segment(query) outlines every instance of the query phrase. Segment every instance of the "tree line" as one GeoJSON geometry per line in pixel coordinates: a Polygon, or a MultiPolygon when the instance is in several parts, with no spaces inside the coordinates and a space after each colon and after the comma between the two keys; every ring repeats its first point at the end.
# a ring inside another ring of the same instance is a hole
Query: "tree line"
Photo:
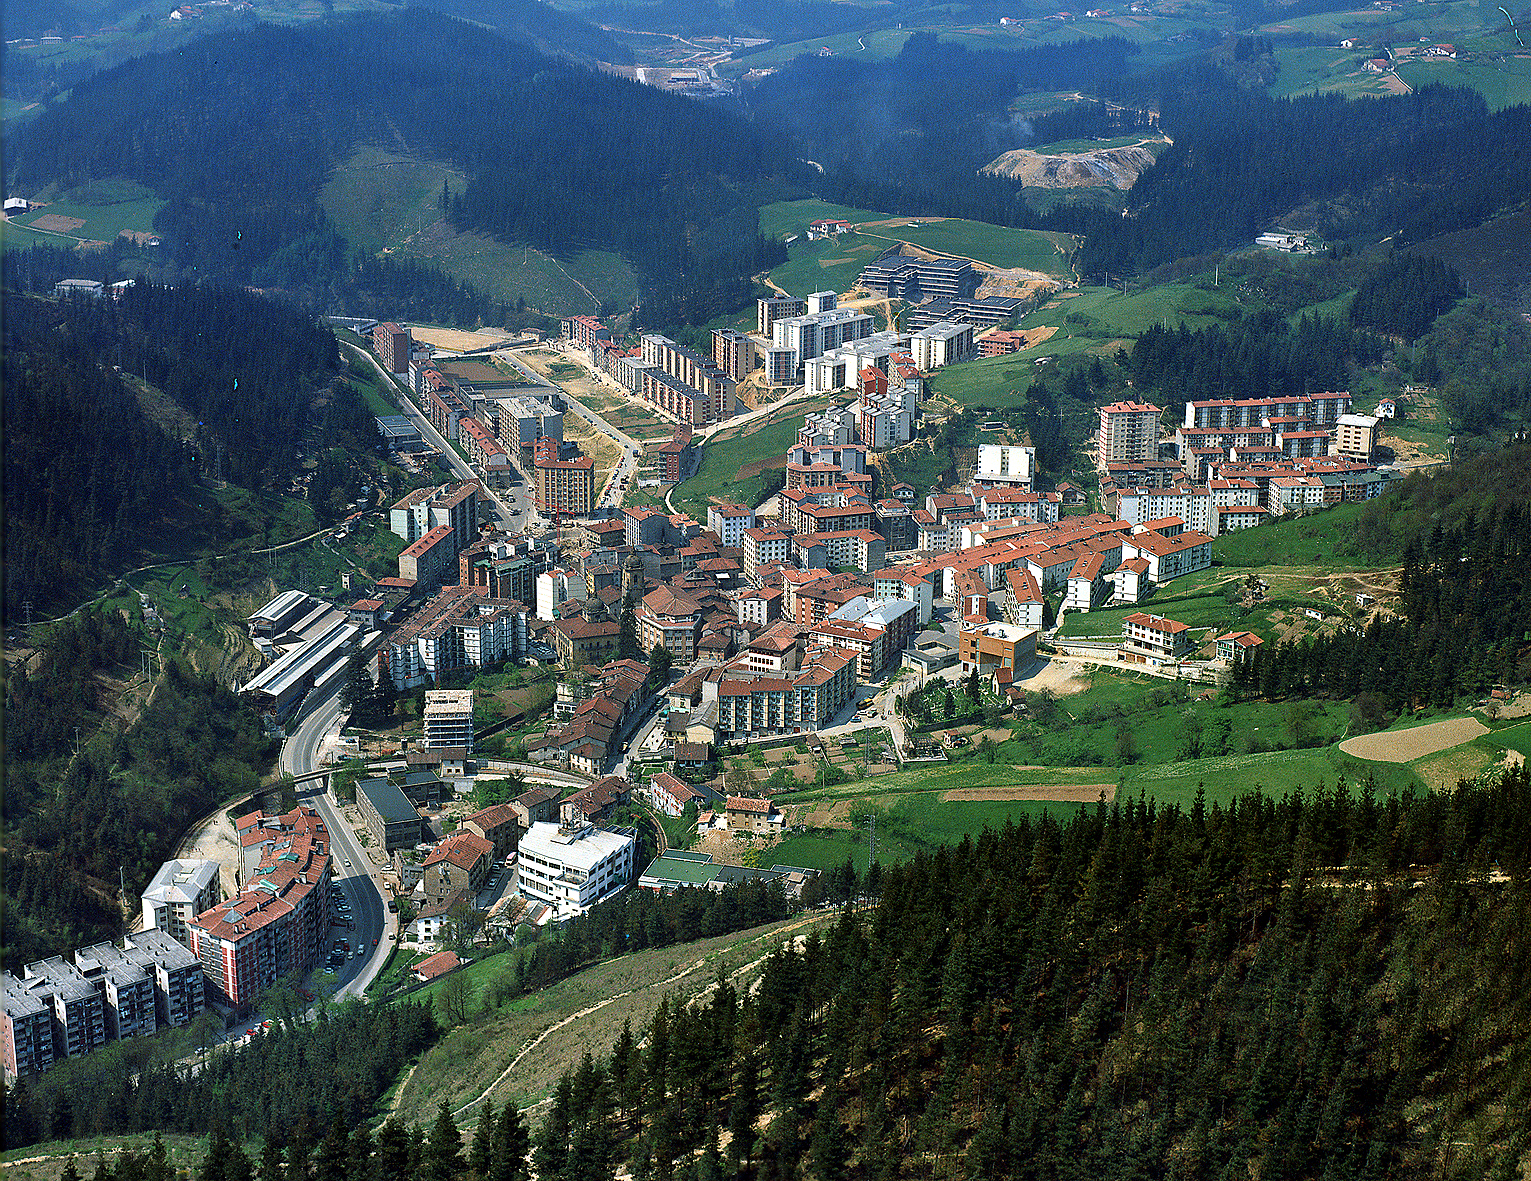
{"type": "Polygon", "coordinates": [[[66,1139],[150,1130],[207,1134],[223,1129],[270,1142],[313,1145],[334,1121],[350,1129],[370,1120],[379,1098],[409,1062],[436,1039],[440,1032],[430,1007],[412,1002],[368,1005],[357,1001],[324,1008],[307,1024],[277,1025],[244,1046],[203,1055],[197,1063],[159,1062],[136,1067],[126,1056],[106,1050],[61,1062],[43,1075],[17,1082],[6,1091],[6,1144],[20,1146],[48,1139],[66,1139]]]}
{"type": "MultiPolygon", "coordinates": [[[[1234,670],[1234,688],[1257,691],[1266,697],[1323,696],[1345,700],[1370,693],[1390,712],[1449,707],[1462,695],[1481,696],[1492,687],[1531,678],[1531,645],[1526,644],[1526,612],[1531,609],[1531,516],[1523,502],[1513,502],[1480,515],[1470,512],[1458,527],[1447,530],[1438,525],[1426,537],[1411,537],[1404,546],[1400,584],[1401,615],[1375,615],[1364,629],[1355,625],[1296,643],[1263,646],[1234,670]]],[[[1513,447],[1511,462],[1525,463],[1531,447],[1513,447]]]]}

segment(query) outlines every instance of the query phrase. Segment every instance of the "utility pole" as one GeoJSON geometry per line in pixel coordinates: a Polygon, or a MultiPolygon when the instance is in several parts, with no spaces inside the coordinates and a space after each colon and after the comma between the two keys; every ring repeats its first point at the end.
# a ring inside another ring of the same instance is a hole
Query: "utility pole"
{"type": "Polygon", "coordinates": [[[876,837],[875,838],[876,819],[876,813],[871,811],[868,815],[868,835],[869,869],[875,861],[876,837]]]}
{"type": "Polygon", "coordinates": [[[31,618],[32,606],[30,599],[24,602],[23,607],[25,614],[25,626],[30,629],[32,622],[31,618]]]}

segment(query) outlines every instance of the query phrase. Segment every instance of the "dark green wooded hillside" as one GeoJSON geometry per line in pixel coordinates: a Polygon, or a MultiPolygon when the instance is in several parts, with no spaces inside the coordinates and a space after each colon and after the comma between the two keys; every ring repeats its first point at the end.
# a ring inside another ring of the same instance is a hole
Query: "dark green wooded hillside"
{"type": "Polygon", "coordinates": [[[645,302],[681,307],[693,318],[745,297],[749,275],[777,261],[781,249],[756,238],[755,199],[797,165],[768,135],[731,116],[674,95],[557,60],[482,29],[425,10],[411,9],[296,28],[263,27],[203,39],[174,56],[137,59],[77,85],[68,99],[17,136],[10,156],[19,184],[34,189],[51,182],[74,185],[99,176],[127,175],[167,199],[154,224],[183,270],[197,275],[285,290],[319,306],[330,303],[347,266],[348,245],[319,207],[316,194],[331,172],[362,143],[422,152],[450,162],[469,178],[444,207],[458,225],[562,255],[594,247],[619,250],[642,273],[645,302]]]}

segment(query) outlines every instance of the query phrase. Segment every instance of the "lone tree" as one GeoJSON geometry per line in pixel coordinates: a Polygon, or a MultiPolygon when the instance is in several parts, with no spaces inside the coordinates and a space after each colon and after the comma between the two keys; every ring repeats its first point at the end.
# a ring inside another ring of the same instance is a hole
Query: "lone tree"
{"type": "Polygon", "coordinates": [[[616,655],[618,659],[640,659],[641,653],[635,611],[630,598],[621,613],[616,655]]]}
{"type": "Polygon", "coordinates": [[[651,671],[651,683],[656,686],[664,685],[668,681],[673,663],[673,654],[661,643],[656,643],[650,651],[648,661],[651,671]]]}

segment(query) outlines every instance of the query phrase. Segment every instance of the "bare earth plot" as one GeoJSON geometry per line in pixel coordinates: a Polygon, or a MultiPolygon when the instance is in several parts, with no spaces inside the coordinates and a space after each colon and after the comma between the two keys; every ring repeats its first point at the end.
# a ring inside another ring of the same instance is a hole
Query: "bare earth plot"
{"type": "Polygon", "coordinates": [[[483,349],[504,341],[516,339],[512,334],[492,329],[472,332],[445,328],[436,328],[411,325],[411,333],[413,338],[438,348],[461,352],[483,349]]]}
{"type": "Polygon", "coordinates": [[[55,233],[66,234],[71,234],[85,225],[85,220],[58,214],[47,214],[34,220],[31,224],[32,228],[55,233]]]}
{"type": "Polygon", "coordinates": [[[1405,763],[1460,745],[1488,732],[1488,727],[1474,717],[1432,723],[1406,730],[1384,732],[1350,738],[1341,744],[1341,749],[1352,756],[1373,761],[1405,763]]]}

